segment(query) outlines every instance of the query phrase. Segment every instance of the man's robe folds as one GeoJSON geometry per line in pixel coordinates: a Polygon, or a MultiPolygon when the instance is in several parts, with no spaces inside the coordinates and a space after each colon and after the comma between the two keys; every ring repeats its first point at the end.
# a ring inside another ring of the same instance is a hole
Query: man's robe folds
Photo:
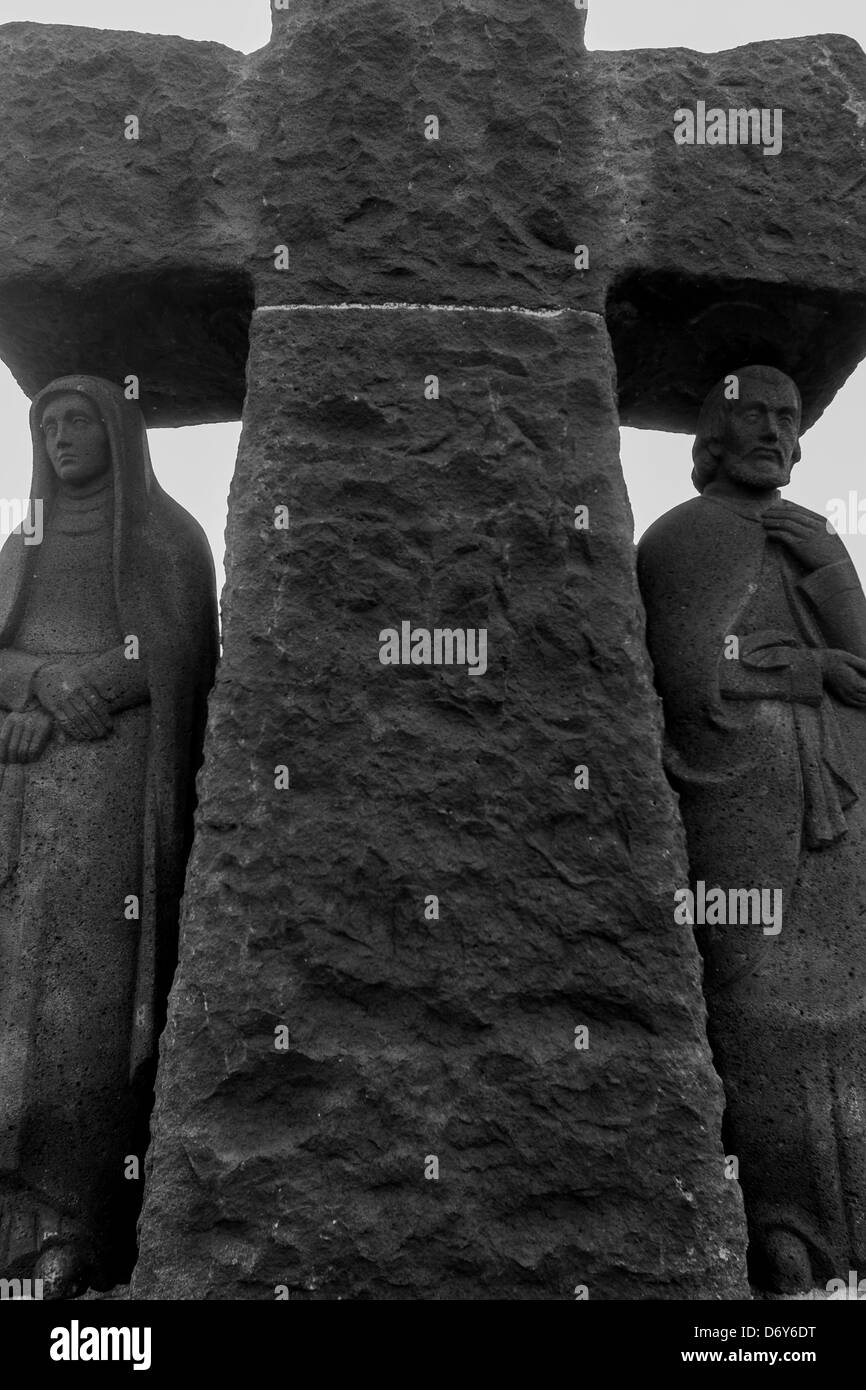
{"type": "Polygon", "coordinates": [[[866,712],[842,704],[824,686],[818,650],[832,647],[866,658],[866,602],[850,558],[808,573],[782,544],[767,537],[757,509],[725,498],[701,496],[673,509],[651,527],[638,546],[638,575],[647,615],[647,638],[665,713],[665,768],[678,795],[687,834],[692,887],[781,890],[783,913],[779,935],[766,935],[759,923],[696,928],[704,959],[710,1040],[727,1095],[725,1150],[737,1156],[753,1242],[753,1274],[760,1282],[762,1242],[774,1230],[790,1231],[806,1242],[816,1279],[830,1278],[866,1262],[866,712]]]}

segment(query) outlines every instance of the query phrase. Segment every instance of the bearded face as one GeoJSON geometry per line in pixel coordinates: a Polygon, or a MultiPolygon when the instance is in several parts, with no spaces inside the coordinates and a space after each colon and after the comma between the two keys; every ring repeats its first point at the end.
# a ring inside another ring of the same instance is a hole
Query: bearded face
{"type": "Polygon", "coordinates": [[[740,485],[755,490],[778,489],[789,484],[798,442],[800,413],[793,385],[780,382],[742,379],[740,383],[740,398],[730,403],[726,416],[726,426],[718,450],[719,474],[740,485]]]}

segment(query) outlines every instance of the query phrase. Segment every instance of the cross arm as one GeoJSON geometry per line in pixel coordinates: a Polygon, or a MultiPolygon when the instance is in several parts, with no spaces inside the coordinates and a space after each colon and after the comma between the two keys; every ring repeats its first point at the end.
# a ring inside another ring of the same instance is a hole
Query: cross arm
{"type": "Polygon", "coordinates": [[[866,56],[854,41],[836,34],[754,44],[713,54],[675,49],[590,54],[591,100],[600,134],[598,179],[611,211],[612,235],[600,250],[608,293],[607,312],[618,362],[622,422],[689,431],[694,427],[698,406],[709,385],[733,366],[756,360],[778,365],[794,376],[803,391],[806,424],[816,420],[866,351],[866,56]],[[695,119],[693,144],[686,113],[695,119]],[[749,144],[730,139],[748,132],[749,144]]]}
{"type": "Polygon", "coordinates": [[[80,369],[122,380],[133,374],[141,379],[149,419],[162,424],[232,418],[240,414],[251,294],[245,272],[247,232],[238,169],[244,154],[244,134],[235,127],[231,97],[242,77],[245,56],[218,44],[66,26],[14,23],[0,27],[0,131],[3,177],[0,193],[0,353],[29,395],[53,377],[80,369]]]}

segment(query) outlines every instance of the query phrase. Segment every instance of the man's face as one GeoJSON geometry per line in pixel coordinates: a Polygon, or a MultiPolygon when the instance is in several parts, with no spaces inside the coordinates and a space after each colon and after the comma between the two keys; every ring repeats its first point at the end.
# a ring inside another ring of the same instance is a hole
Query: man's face
{"type": "Polygon", "coordinates": [[[730,403],[725,434],[721,442],[720,472],[736,483],[756,490],[781,488],[789,483],[798,439],[799,415],[796,398],[792,386],[759,381],[741,381],[740,400],[730,403]]]}
{"type": "Polygon", "coordinates": [[[49,458],[57,476],[62,482],[72,487],[80,487],[105,474],[110,467],[110,449],[106,430],[94,405],[83,394],[67,393],[51,398],[43,413],[41,425],[49,458]]]}

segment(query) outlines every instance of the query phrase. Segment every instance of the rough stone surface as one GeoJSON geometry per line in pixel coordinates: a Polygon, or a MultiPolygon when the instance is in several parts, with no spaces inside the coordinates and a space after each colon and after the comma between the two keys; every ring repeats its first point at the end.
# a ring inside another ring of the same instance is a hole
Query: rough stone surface
{"type": "Polygon", "coordinates": [[[80,370],[122,381],[132,372],[144,381],[142,403],[148,415],[164,424],[237,418],[242,408],[246,334],[253,293],[241,268],[251,235],[237,187],[219,174],[228,152],[234,166],[244,159],[244,140],[226,110],[247,60],[223,45],[61,26],[15,23],[0,27],[0,86],[4,92],[3,185],[0,195],[0,352],[30,394],[57,376],[80,370]],[[127,140],[124,133],[129,114],[140,121],[140,139],[127,140]]]}
{"type": "Polygon", "coordinates": [[[225,637],[163,1074],[136,1286],[145,1297],[269,1297],[280,1282],[300,1296],[567,1297],[583,1282],[595,1297],[745,1294],[744,1233],[736,1188],[722,1179],[718,1085],[708,1063],[695,950],[671,925],[670,895],[685,873],[683,832],[660,768],[658,711],[648,675],[617,442],[613,358],[601,315],[609,317],[624,420],[686,429],[741,324],[754,324],[755,355],[795,371],[812,420],[864,350],[863,54],[846,39],[794,40],[711,57],[678,51],[586,54],[579,10],[527,0],[299,0],[275,17],[272,45],[247,58],[216,45],[23,24],[0,28],[0,351],[30,392],[63,370],[138,377],[150,422],[187,423],[240,413],[250,317],[258,305],[240,464],[232,495],[225,637]],[[484,678],[378,665],[376,633],[403,620],[490,628],[492,667],[484,678]],[[776,161],[748,149],[677,149],[672,112],[701,98],[739,107],[746,95],[760,106],[785,106],[787,147],[776,161]],[[288,309],[339,303],[474,306],[475,311],[288,309]],[[569,772],[581,761],[592,767],[592,794],[573,790],[569,772]],[[432,371],[448,384],[440,402],[424,401],[422,381],[432,371]],[[285,499],[294,517],[288,536],[273,529],[273,508],[285,499]],[[580,502],[595,508],[588,536],[569,525],[580,502]],[[291,766],[291,790],[272,790],[278,762],[291,766]],[[275,1052],[273,1028],[285,1020],[293,1048],[275,1052]],[[426,894],[440,894],[440,922],[424,921],[426,894]],[[568,311],[553,319],[511,312],[510,306],[568,311]],[[423,1180],[426,1155],[440,1157],[440,1181],[423,1180]],[[592,1031],[588,1053],[571,1046],[580,1023],[592,1031]],[[590,247],[590,270],[574,269],[574,246],[590,247]],[[128,114],[140,116],[140,140],[123,139],[128,114]],[[440,118],[440,141],[423,139],[428,115],[440,118]],[[286,244],[289,269],[274,269],[274,247],[286,244]]]}
{"type": "Polygon", "coordinates": [[[541,5],[534,0],[368,0],[300,0],[274,15],[273,43],[249,57],[213,43],[23,23],[0,26],[0,108],[4,166],[0,203],[0,350],[27,391],[70,369],[142,380],[142,406],[153,421],[169,425],[240,415],[248,325],[253,303],[392,302],[575,307],[609,314],[620,372],[622,419],[646,426],[688,430],[736,335],[738,359],[772,361],[798,377],[811,423],[866,351],[866,182],[863,177],[866,58],[854,42],[836,35],[758,44],[715,55],[670,49],[609,54],[584,51],[584,15],[569,4],[541,5]],[[753,147],[680,148],[673,141],[673,112],[700,99],[726,107],[782,107],[785,145],[776,159],[753,147]],[[590,270],[575,270],[574,247],[590,247],[590,270]],[[140,139],[123,138],[128,114],[140,119],[140,139]],[[440,119],[440,140],[424,139],[425,118],[440,119]],[[277,245],[289,247],[289,269],[273,268],[277,245]]]}
{"type": "Polygon", "coordinates": [[[134,1298],[269,1298],[284,1283],[293,1297],[570,1298],[579,1283],[595,1298],[746,1297],[738,1187],[723,1179],[719,1085],[708,1061],[696,950],[690,933],[673,926],[673,889],[686,872],[681,828],[659,762],[659,722],[642,641],[606,330],[593,316],[272,309],[255,315],[245,428],[231,502],[224,658],[213,698],[197,838],[189,873],[181,961],[170,1008],[134,1298]],[[490,669],[482,679],[460,669],[382,666],[377,634],[407,617],[415,624],[487,627],[490,669]],[[576,504],[590,505],[591,533],[573,528],[576,504]],[[424,377],[435,368],[442,399],[424,400],[424,377]],[[574,789],[573,768],[588,764],[592,791],[574,789]],[[290,506],[290,532],[272,527],[277,504],[290,506]],[[289,765],[291,789],[274,790],[274,767],[289,765]],[[440,897],[440,920],[424,920],[427,894],[440,897]],[[277,1025],[290,1027],[290,1051],[275,1050],[277,1025]],[[439,1157],[440,1180],[424,1180],[427,1156],[439,1157]],[[589,1026],[589,1050],[575,1050],[577,1026],[589,1026]]]}
{"type": "Polygon", "coordinates": [[[607,115],[601,123],[604,156],[599,176],[619,236],[604,243],[610,289],[608,312],[618,360],[621,418],[625,424],[694,431],[701,399],[732,362],[769,362],[793,375],[803,390],[806,428],[815,420],[866,352],[866,224],[862,200],[866,194],[866,56],[855,41],[838,35],[753,44],[713,55],[678,49],[597,54],[592,65],[591,105],[607,115]],[[782,109],[783,144],[780,155],[766,157],[759,146],[678,146],[672,137],[674,111],[695,108],[699,99],[710,107],[782,109]]]}

